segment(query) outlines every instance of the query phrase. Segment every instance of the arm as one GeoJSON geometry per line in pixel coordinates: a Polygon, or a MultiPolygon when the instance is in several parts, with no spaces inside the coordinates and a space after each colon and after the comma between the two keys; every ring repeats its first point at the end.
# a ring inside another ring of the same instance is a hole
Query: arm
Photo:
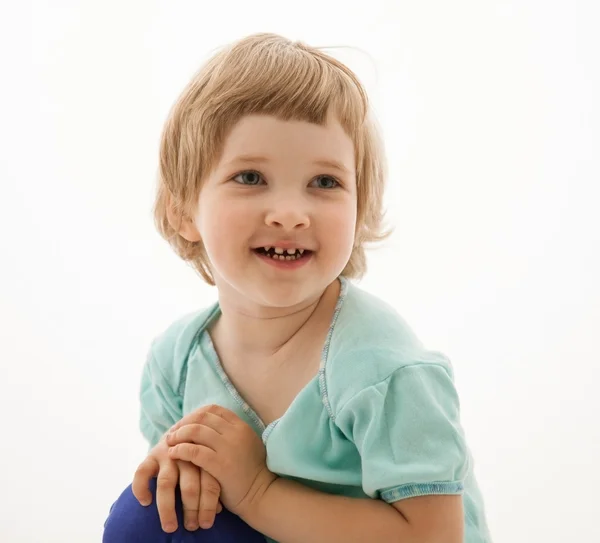
{"type": "MultiPolygon", "coordinates": [[[[361,458],[362,489],[371,499],[362,500],[328,496],[286,481],[281,481],[267,491],[265,502],[269,504],[257,519],[268,518],[272,529],[286,530],[288,521],[302,534],[298,541],[325,541],[333,535],[332,541],[360,541],[462,543],[464,537],[463,484],[468,468],[468,455],[459,418],[458,397],[449,372],[439,364],[421,364],[398,369],[381,382],[361,390],[335,412],[335,424],[356,446],[361,458]]],[[[282,543],[297,541],[283,533],[282,543]]]]}
{"type": "MultiPolygon", "coordinates": [[[[220,482],[224,506],[258,531],[283,543],[379,542],[390,543],[462,543],[462,496],[442,494],[414,496],[414,492],[426,490],[416,485],[393,486],[381,494],[389,501],[368,497],[362,499],[337,496],[320,492],[293,481],[278,477],[268,469],[266,462],[266,450],[260,436],[235,413],[221,406],[215,405],[201,408],[185,416],[167,437],[170,457],[191,462],[212,474],[220,482]]],[[[389,481],[395,475],[388,471],[382,475],[389,481]]],[[[438,493],[444,487],[441,483],[435,483],[438,493]]]]}
{"type": "Polygon", "coordinates": [[[335,542],[346,543],[382,542],[387,543],[463,543],[462,500],[460,496],[427,496],[407,499],[391,504],[375,499],[358,499],[326,494],[286,479],[278,478],[269,487],[255,510],[245,520],[257,530],[282,543],[331,543],[335,542]]]}

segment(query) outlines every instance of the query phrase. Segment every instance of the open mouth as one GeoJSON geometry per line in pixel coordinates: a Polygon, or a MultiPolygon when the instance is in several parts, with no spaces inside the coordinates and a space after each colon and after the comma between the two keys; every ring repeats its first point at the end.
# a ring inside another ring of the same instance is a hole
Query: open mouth
{"type": "Polygon", "coordinates": [[[302,249],[283,249],[275,247],[260,247],[253,250],[258,254],[274,259],[272,260],[287,261],[293,261],[302,259],[308,257],[313,251],[302,249]]]}

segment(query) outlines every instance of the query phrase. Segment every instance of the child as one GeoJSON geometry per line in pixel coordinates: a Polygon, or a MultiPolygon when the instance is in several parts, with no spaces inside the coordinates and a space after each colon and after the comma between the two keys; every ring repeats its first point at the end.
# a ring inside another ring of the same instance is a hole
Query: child
{"type": "Polygon", "coordinates": [[[193,79],[176,104],[166,124],[161,145],[159,186],[155,211],[159,230],[183,259],[191,262],[206,281],[218,289],[218,303],[175,322],[154,342],[142,375],[140,428],[152,447],[131,485],[114,504],[105,526],[104,543],[276,541],[283,542],[490,542],[481,496],[461,425],[451,363],[443,354],[426,349],[395,310],[349,281],[365,274],[365,244],[382,239],[384,156],[364,89],[350,69],[317,49],[268,33],[245,38],[215,55],[193,79]]]}

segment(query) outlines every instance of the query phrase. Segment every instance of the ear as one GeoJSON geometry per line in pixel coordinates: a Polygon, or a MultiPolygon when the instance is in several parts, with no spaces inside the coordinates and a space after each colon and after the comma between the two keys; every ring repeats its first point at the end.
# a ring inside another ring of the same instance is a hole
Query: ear
{"type": "Polygon", "coordinates": [[[201,240],[200,234],[193,220],[185,214],[177,214],[171,205],[167,205],[167,218],[170,225],[181,236],[189,242],[196,242],[201,240]]]}
{"type": "Polygon", "coordinates": [[[201,240],[200,234],[195,224],[192,220],[185,216],[184,216],[181,221],[179,233],[183,238],[190,242],[197,242],[201,240]]]}

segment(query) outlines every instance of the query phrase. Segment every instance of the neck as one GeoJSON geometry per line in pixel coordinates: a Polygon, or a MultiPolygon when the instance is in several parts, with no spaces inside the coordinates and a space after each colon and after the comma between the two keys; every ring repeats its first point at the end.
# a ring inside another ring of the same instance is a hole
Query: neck
{"type": "Polygon", "coordinates": [[[215,324],[211,333],[233,352],[242,353],[247,357],[267,358],[275,355],[294,340],[302,332],[310,329],[312,323],[326,317],[329,321],[339,295],[340,283],[336,280],[326,288],[320,296],[293,307],[285,308],[249,308],[224,297],[219,297],[221,316],[215,324]]]}

